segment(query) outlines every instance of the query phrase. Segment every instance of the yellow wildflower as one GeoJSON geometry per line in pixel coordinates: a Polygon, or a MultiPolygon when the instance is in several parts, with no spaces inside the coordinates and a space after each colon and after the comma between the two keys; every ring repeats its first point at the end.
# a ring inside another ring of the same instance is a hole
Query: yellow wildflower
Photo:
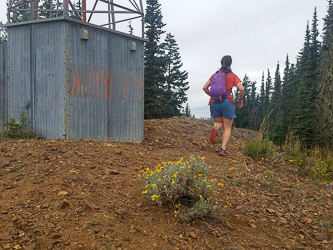
{"type": "Polygon", "coordinates": [[[202,198],[202,195],[199,195],[200,198],[202,198]]]}
{"type": "Polygon", "coordinates": [[[208,167],[211,168],[211,166],[208,167]]]}
{"type": "Polygon", "coordinates": [[[162,179],[160,178],[159,177],[158,181],[162,182],[162,179]]]}
{"type": "Polygon", "coordinates": [[[176,183],[175,182],[172,178],[172,184],[176,183]]]}
{"type": "Polygon", "coordinates": [[[201,172],[198,176],[202,176],[201,172]]]}
{"type": "Polygon", "coordinates": [[[222,186],[223,188],[223,183],[218,183],[218,186],[222,186]]]}
{"type": "Polygon", "coordinates": [[[205,157],[200,158],[203,159],[205,159],[205,157]]]}
{"type": "Polygon", "coordinates": [[[205,182],[208,180],[205,179],[201,181],[205,182]]]}
{"type": "Polygon", "coordinates": [[[141,193],[143,194],[149,192],[146,190],[141,193]]]}
{"type": "Polygon", "coordinates": [[[208,197],[207,200],[210,201],[211,199],[211,197],[208,197]]]}
{"type": "Polygon", "coordinates": [[[211,178],[210,182],[214,182],[213,178],[212,180],[211,178]]]}
{"type": "Polygon", "coordinates": [[[156,184],[151,184],[153,185],[151,186],[155,188],[156,186],[156,184]]]}
{"type": "Polygon", "coordinates": [[[153,202],[154,201],[159,197],[159,196],[155,194],[151,197],[153,202]]]}

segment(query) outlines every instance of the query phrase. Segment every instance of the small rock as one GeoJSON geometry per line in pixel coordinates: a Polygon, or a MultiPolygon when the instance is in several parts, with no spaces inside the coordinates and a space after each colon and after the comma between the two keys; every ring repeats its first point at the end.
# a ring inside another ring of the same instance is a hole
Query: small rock
{"type": "Polygon", "coordinates": [[[37,246],[36,243],[33,243],[27,246],[24,246],[23,249],[26,250],[34,250],[36,247],[37,246]]]}
{"type": "Polygon", "coordinates": [[[94,207],[89,201],[85,201],[85,210],[93,210],[94,208],[94,207]]]}
{"type": "Polygon", "coordinates": [[[324,234],[314,234],[315,237],[317,241],[323,241],[325,239],[326,235],[324,234]]]}
{"type": "Polygon", "coordinates": [[[118,208],[114,210],[116,211],[115,212],[120,215],[125,214],[127,212],[125,208],[118,208]]]}
{"type": "Polygon", "coordinates": [[[42,231],[38,229],[35,229],[33,232],[33,234],[37,236],[41,236],[42,235],[42,231]]]}
{"type": "Polygon", "coordinates": [[[109,172],[111,173],[109,174],[114,175],[119,175],[121,173],[115,170],[113,170],[109,172]]]}
{"type": "Polygon", "coordinates": [[[70,203],[66,201],[63,201],[59,203],[57,207],[61,209],[64,209],[70,207],[70,203]]]}
{"type": "Polygon", "coordinates": [[[176,245],[178,243],[173,239],[169,239],[169,243],[172,245],[176,245]]]}
{"type": "Polygon", "coordinates": [[[190,232],[189,234],[193,239],[197,239],[197,235],[193,232],[190,232]]]}
{"type": "Polygon", "coordinates": [[[54,243],[55,242],[51,242],[47,245],[47,249],[49,250],[53,249],[54,243]]]}
{"type": "Polygon", "coordinates": [[[3,246],[5,250],[6,249],[11,249],[11,245],[12,244],[8,243],[3,246]]]}
{"type": "Polygon", "coordinates": [[[50,206],[46,203],[45,203],[42,205],[42,209],[46,209],[50,206]]]}
{"type": "Polygon", "coordinates": [[[255,224],[250,224],[249,226],[253,228],[257,228],[255,224]]]}
{"type": "Polygon", "coordinates": [[[6,159],[2,162],[2,163],[0,167],[0,168],[9,166],[10,160],[6,159]]]}
{"type": "Polygon", "coordinates": [[[61,238],[61,235],[57,233],[55,233],[51,235],[52,240],[53,239],[57,239],[61,238]]]}
{"type": "Polygon", "coordinates": [[[130,236],[129,235],[125,235],[123,238],[123,241],[130,241],[130,236]]]}
{"type": "Polygon", "coordinates": [[[60,191],[57,196],[64,196],[68,194],[68,192],[64,191],[60,191]]]}

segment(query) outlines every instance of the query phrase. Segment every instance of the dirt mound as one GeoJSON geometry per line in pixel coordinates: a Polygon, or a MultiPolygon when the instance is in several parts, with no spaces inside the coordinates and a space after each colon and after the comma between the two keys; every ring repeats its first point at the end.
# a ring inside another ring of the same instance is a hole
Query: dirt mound
{"type": "Polygon", "coordinates": [[[145,120],[145,139],[143,143],[123,143],[83,139],[78,141],[58,140],[25,140],[0,142],[0,249],[148,249],[332,249],[333,216],[332,187],[329,183],[317,184],[301,175],[279,157],[274,166],[267,167],[244,156],[243,150],[245,139],[256,134],[244,130],[234,129],[229,144],[230,157],[220,157],[217,153],[221,145],[211,145],[207,139],[213,122],[188,118],[174,118],[162,120],[145,120]],[[221,220],[195,220],[189,224],[175,219],[172,208],[165,206],[156,206],[142,198],[137,176],[148,167],[152,167],[163,161],[176,161],[178,156],[187,159],[190,155],[205,156],[208,164],[212,166],[212,177],[225,184],[216,194],[221,201],[231,203],[225,218],[221,220]]]}

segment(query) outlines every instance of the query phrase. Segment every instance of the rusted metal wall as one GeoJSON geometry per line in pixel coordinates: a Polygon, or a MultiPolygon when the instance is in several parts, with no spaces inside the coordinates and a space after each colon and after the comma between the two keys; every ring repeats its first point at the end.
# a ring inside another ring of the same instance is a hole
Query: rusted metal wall
{"type": "Polygon", "coordinates": [[[144,40],[136,37],[85,23],[64,18],[56,18],[52,21],[35,21],[12,25],[8,26],[10,42],[9,52],[10,60],[10,97],[9,114],[14,117],[19,113],[21,106],[26,110],[27,116],[33,127],[39,131],[47,138],[77,139],[88,138],[106,140],[139,142],[143,140],[143,64],[144,40]],[[133,50],[133,44],[136,43],[136,50],[133,50]],[[83,36],[84,30],[89,37],[83,36]]]}
{"type": "Polygon", "coordinates": [[[8,86],[7,77],[7,43],[5,42],[0,42],[0,129],[2,129],[3,128],[2,123],[3,125],[3,121],[8,119],[7,114],[7,84],[8,86]]]}
{"type": "Polygon", "coordinates": [[[120,35],[115,33],[105,32],[92,27],[87,27],[77,23],[71,23],[69,26],[69,58],[70,77],[69,116],[69,130],[70,138],[80,139],[80,137],[107,138],[118,141],[143,141],[143,88],[142,84],[143,74],[143,41],[138,41],[133,37],[120,35]],[[84,40],[80,39],[83,29],[87,29],[89,36],[89,40],[84,40]],[[131,50],[132,43],[136,43],[136,50],[131,50]]]}

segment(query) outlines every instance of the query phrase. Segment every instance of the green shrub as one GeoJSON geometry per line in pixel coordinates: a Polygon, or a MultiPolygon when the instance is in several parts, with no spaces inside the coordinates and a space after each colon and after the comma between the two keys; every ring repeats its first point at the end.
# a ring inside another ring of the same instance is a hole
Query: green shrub
{"type": "Polygon", "coordinates": [[[144,190],[142,193],[144,198],[150,200],[154,203],[161,204],[171,203],[175,209],[175,217],[188,221],[196,217],[215,216],[224,210],[223,206],[213,199],[214,191],[224,184],[220,183],[216,184],[215,180],[208,178],[210,174],[210,167],[204,162],[204,157],[195,159],[192,155],[189,160],[185,162],[182,157],[176,162],[164,162],[156,166],[155,169],[151,170],[147,168],[145,173],[140,177],[139,181],[144,190]]]}
{"type": "Polygon", "coordinates": [[[250,157],[256,161],[261,160],[259,159],[265,158],[270,154],[273,152],[273,146],[272,142],[267,139],[262,139],[260,138],[255,141],[249,140],[246,141],[245,146],[245,155],[249,156],[250,157]]]}
{"type": "Polygon", "coordinates": [[[2,122],[5,129],[2,129],[1,133],[1,137],[5,138],[16,139],[27,139],[36,137],[37,135],[36,131],[30,129],[28,126],[29,123],[26,118],[24,108],[21,108],[20,117],[19,123],[15,121],[15,119],[10,117],[8,120],[2,122]]]}

